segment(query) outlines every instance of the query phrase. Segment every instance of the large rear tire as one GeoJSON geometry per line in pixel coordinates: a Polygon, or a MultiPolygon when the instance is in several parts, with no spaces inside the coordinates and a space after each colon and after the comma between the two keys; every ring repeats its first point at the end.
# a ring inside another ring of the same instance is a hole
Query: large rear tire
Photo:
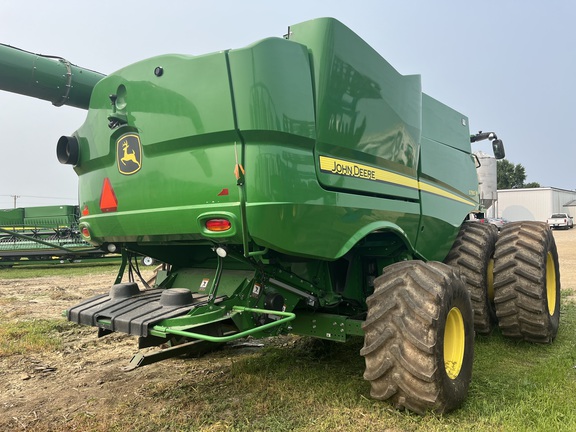
{"type": "Polygon", "coordinates": [[[560,276],[557,250],[553,234],[545,222],[517,222],[505,225],[496,244],[494,271],[495,304],[500,328],[503,335],[511,338],[540,343],[548,343],[553,341],[558,332],[560,313],[560,276]]]}
{"type": "Polygon", "coordinates": [[[498,230],[490,224],[475,223],[464,223],[450,252],[444,262],[458,269],[464,278],[465,285],[470,295],[474,314],[474,326],[476,333],[484,335],[490,334],[497,323],[497,319],[494,304],[493,271],[495,245],[498,238],[498,230]]]}
{"type": "Polygon", "coordinates": [[[368,313],[363,326],[365,334],[365,342],[360,354],[365,357],[366,369],[363,377],[371,382],[371,396],[376,399],[387,400],[400,409],[404,408],[422,414],[428,411],[442,413],[450,411],[460,406],[467,396],[472,372],[474,335],[472,309],[468,292],[453,268],[445,264],[436,262],[406,261],[386,267],[383,275],[375,279],[375,292],[367,299],[368,313]]]}

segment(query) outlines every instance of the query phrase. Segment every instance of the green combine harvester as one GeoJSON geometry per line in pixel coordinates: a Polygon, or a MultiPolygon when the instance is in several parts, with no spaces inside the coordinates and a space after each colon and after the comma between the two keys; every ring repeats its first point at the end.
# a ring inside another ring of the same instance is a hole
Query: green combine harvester
{"type": "Polygon", "coordinates": [[[492,133],[470,134],[467,117],[422,92],[420,76],[403,76],[349,28],[334,19],[324,18],[293,25],[284,38],[266,38],[247,47],[198,56],[166,55],[144,60],[105,76],[76,66],[63,59],[48,58],[0,45],[0,85],[3,89],[89,110],[85,122],[73,135],[61,137],[57,144],[58,161],[72,166],[79,177],[80,230],[85,240],[111,252],[122,251],[124,259],[120,273],[108,292],[68,308],[69,321],[97,327],[101,336],[117,331],[138,336],[140,348],[168,344],[170,348],[133,358],[134,367],[193,350],[210,350],[225,342],[249,336],[257,338],[289,333],[342,342],[356,336],[364,337],[365,378],[370,382],[372,396],[416,412],[446,412],[459,406],[467,396],[472,371],[474,333],[489,334],[496,324],[507,337],[548,344],[556,337],[559,323],[560,279],[556,246],[547,224],[532,222],[510,223],[499,234],[488,225],[468,221],[468,214],[480,211],[476,159],[470,142],[489,140],[498,159],[504,156],[502,142],[492,133]],[[145,255],[169,265],[159,273],[156,285],[142,291],[132,277],[124,283],[123,272],[139,273],[132,256],[145,255]]]}
{"type": "Polygon", "coordinates": [[[81,235],[78,227],[79,211],[78,206],[70,205],[57,205],[55,206],[43,206],[7,209],[0,209],[0,268],[13,266],[15,264],[34,264],[40,261],[44,263],[53,262],[73,262],[86,259],[101,258],[106,252],[88,243],[81,235]]]}

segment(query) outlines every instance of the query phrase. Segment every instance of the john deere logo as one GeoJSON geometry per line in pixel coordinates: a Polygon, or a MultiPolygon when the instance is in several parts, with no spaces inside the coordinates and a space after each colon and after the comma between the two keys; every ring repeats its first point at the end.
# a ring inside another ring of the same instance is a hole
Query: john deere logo
{"type": "Polygon", "coordinates": [[[142,150],[140,140],[138,134],[130,133],[121,136],[117,141],[117,163],[119,172],[126,175],[131,175],[139,171],[141,167],[142,150]]]}

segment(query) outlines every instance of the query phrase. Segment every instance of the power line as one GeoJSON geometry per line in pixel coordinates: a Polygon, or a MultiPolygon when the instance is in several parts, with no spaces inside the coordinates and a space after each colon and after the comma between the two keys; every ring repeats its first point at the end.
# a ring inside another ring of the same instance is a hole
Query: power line
{"type": "Polygon", "coordinates": [[[78,200],[75,198],[53,197],[38,196],[24,195],[20,195],[12,194],[14,195],[4,194],[0,194],[0,197],[7,197],[12,198],[13,202],[13,208],[17,208],[17,200],[20,198],[24,198],[24,200],[31,198],[34,199],[52,200],[67,201],[72,201],[76,202],[78,200]]]}
{"type": "MultiPolygon", "coordinates": [[[[45,199],[49,199],[68,200],[75,200],[78,198],[62,197],[53,197],[41,196],[21,195],[17,195],[18,198],[26,198],[45,199]]],[[[14,197],[15,195],[4,194],[0,194],[0,196],[9,197],[14,197]]]]}

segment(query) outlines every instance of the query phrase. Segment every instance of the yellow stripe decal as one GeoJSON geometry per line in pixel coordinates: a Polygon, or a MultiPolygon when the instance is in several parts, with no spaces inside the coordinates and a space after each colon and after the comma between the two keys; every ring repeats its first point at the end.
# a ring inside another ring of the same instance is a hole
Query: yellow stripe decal
{"type": "Polygon", "coordinates": [[[322,172],[373,181],[389,183],[434,194],[472,206],[476,206],[476,203],[466,199],[433,185],[402,175],[370,166],[324,156],[319,156],[320,169],[322,172]]]}

